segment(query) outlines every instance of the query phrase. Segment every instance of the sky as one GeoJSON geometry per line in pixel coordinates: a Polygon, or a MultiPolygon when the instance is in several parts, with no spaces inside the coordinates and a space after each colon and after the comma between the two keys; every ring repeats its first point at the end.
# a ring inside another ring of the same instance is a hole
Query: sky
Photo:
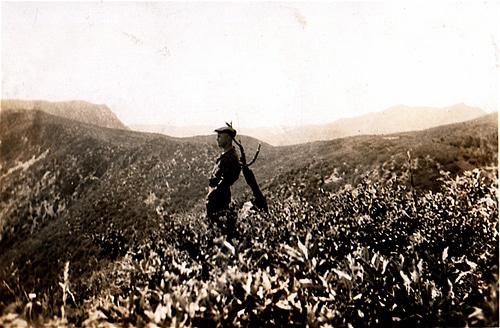
{"type": "Polygon", "coordinates": [[[291,126],[329,123],[344,117],[352,117],[398,105],[443,107],[461,103],[478,107],[487,112],[499,111],[499,1],[447,2],[231,2],[7,2],[1,1],[1,41],[2,99],[33,99],[53,101],[81,100],[107,105],[124,124],[162,124],[174,126],[219,126],[230,120],[235,127],[291,126]]]}

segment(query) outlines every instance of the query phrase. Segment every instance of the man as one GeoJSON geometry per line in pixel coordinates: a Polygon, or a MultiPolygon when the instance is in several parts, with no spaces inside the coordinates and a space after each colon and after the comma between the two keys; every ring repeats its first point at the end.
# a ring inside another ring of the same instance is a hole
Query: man
{"type": "Polygon", "coordinates": [[[213,171],[209,181],[210,190],[207,199],[206,208],[207,206],[207,216],[212,219],[218,219],[218,217],[225,214],[229,208],[231,200],[231,193],[230,188],[239,177],[241,169],[239,159],[233,146],[233,139],[236,135],[236,131],[229,125],[227,126],[216,129],[218,146],[223,149],[223,153],[217,160],[213,171]]]}

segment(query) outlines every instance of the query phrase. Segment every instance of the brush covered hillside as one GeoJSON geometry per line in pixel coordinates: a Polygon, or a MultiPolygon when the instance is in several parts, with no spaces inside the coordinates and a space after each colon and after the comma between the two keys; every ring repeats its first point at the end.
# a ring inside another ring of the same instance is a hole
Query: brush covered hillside
{"type": "MultiPolygon", "coordinates": [[[[498,221],[497,180],[498,126],[496,113],[475,120],[421,131],[383,136],[362,136],[283,147],[263,144],[260,155],[252,167],[269,204],[269,213],[255,211],[242,204],[251,197],[242,177],[232,190],[236,208],[223,219],[236,220],[235,230],[228,234],[224,220],[212,224],[204,216],[204,198],[213,163],[218,154],[214,135],[179,139],[161,135],[106,128],[32,110],[2,110],[0,127],[0,325],[105,326],[271,327],[426,326],[498,326],[498,221]]],[[[241,140],[250,159],[260,141],[242,135],[241,140]]]]}
{"type": "MultiPolygon", "coordinates": [[[[94,270],[100,256],[91,245],[114,236],[116,240],[96,248],[110,256],[112,260],[125,251],[124,245],[128,245],[134,238],[145,238],[150,231],[145,228],[161,213],[184,211],[198,204],[205,194],[207,177],[211,168],[207,163],[218,155],[216,147],[153,135],[106,128],[81,123],[34,110],[30,111],[3,111],[1,122],[1,213],[0,241],[4,250],[2,258],[18,259],[23,266],[20,270],[31,276],[39,270],[46,270],[49,263],[55,267],[63,258],[82,265],[74,270],[89,274],[94,270]]],[[[42,275],[36,279],[43,286],[49,286],[47,279],[58,278],[42,275]]]]}
{"type": "Polygon", "coordinates": [[[34,100],[24,100],[6,99],[1,101],[1,107],[0,112],[3,110],[40,110],[53,115],[64,117],[81,122],[110,128],[121,129],[128,129],[106,105],[98,105],[83,101],[49,102],[50,101],[34,100]]]}
{"type": "Polygon", "coordinates": [[[269,159],[260,162],[263,166],[255,171],[262,172],[263,177],[273,177],[265,182],[272,189],[292,183],[303,187],[305,193],[315,197],[319,190],[335,191],[339,188],[351,188],[365,179],[383,185],[395,177],[401,177],[405,186],[410,187],[409,167],[410,163],[413,177],[413,187],[419,192],[439,190],[441,184],[439,180],[441,171],[449,172],[453,177],[473,168],[496,166],[497,161],[498,115],[494,113],[474,120],[442,126],[421,131],[384,135],[358,136],[289,146],[277,147],[269,159]],[[271,168],[264,163],[273,163],[271,168]]]}

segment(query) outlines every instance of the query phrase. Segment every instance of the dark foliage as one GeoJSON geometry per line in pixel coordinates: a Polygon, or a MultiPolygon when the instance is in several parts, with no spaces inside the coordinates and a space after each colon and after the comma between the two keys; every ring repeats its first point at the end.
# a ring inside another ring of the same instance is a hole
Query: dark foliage
{"type": "MultiPolygon", "coordinates": [[[[0,121],[0,280],[0,309],[3,314],[18,313],[25,319],[40,323],[57,315],[57,324],[94,325],[102,321],[117,323],[201,326],[372,326],[401,325],[424,326],[498,325],[498,224],[497,177],[497,133],[496,114],[471,122],[419,132],[384,137],[367,136],[277,148],[264,145],[259,159],[252,168],[269,202],[269,214],[243,210],[225,218],[229,221],[237,217],[234,234],[228,238],[225,219],[217,226],[203,216],[205,191],[210,168],[218,153],[213,136],[179,140],[159,135],[107,129],[63,119],[36,111],[6,111],[0,121]]],[[[251,193],[241,180],[233,189],[237,212],[251,193]]],[[[256,148],[257,141],[243,136],[242,141],[249,153],[256,148]]]]}

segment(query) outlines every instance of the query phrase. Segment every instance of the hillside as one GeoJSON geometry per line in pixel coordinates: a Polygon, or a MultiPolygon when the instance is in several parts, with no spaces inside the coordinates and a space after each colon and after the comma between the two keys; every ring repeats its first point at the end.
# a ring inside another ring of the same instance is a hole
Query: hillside
{"type": "Polygon", "coordinates": [[[122,129],[128,129],[106,105],[98,105],[82,101],[51,102],[39,100],[2,100],[0,112],[4,110],[40,110],[50,114],[63,117],[81,122],[109,128],[122,129]]]}
{"type": "Polygon", "coordinates": [[[271,186],[278,186],[291,181],[298,185],[304,184],[314,196],[314,189],[321,188],[329,190],[335,190],[346,185],[355,186],[365,178],[382,183],[396,176],[404,178],[402,183],[408,185],[410,180],[408,176],[408,152],[410,152],[415,189],[422,191],[438,189],[440,183],[437,179],[442,171],[450,172],[454,176],[477,167],[496,166],[498,155],[498,114],[494,113],[474,120],[442,126],[422,131],[390,134],[391,135],[359,136],[290,146],[278,147],[275,156],[271,159],[274,167],[279,167],[280,171],[269,172],[270,168],[265,166],[256,171],[267,171],[263,174],[274,178],[265,181],[271,186]]]}
{"type": "MultiPolygon", "coordinates": [[[[147,227],[158,218],[158,213],[164,212],[169,213],[190,208],[200,202],[205,193],[205,183],[210,167],[205,164],[217,155],[215,147],[186,142],[152,134],[141,134],[123,130],[109,129],[76,122],[34,110],[30,111],[3,111],[0,126],[1,133],[0,194],[0,247],[3,251],[0,260],[3,267],[12,261],[23,265],[19,268],[26,276],[27,287],[36,282],[29,277],[46,267],[46,263],[54,263],[56,271],[61,257],[74,262],[76,272],[82,273],[82,279],[92,273],[87,265],[100,258],[105,254],[112,259],[124,251],[121,241],[129,243],[134,238],[144,238],[148,232],[147,227]],[[98,246],[102,253],[94,253],[96,244],[103,235],[117,237],[116,243],[98,246]],[[70,245],[78,245],[82,248],[75,248],[70,245]]],[[[58,277],[44,274],[35,279],[45,286],[52,285],[46,280],[58,277]]]]}
{"type": "MultiPolygon", "coordinates": [[[[210,228],[203,215],[207,181],[214,160],[218,154],[214,135],[185,138],[174,138],[156,134],[105,128],[56,116],[37,110],[3,110],[0,122],[0,236],[0,281],[0,310],[4,311],[10,304],[19,304],[24,294],[46,295],[45,313],[50,319],[61,307],[59,282],[66,262],[71,264],[71,290],[76,296],[76,303],[81,304],[106,292],[118,299],[134,294],[136,289],[123,290],[132,278],[123,272],[123,266],[133,259],[145,266],[135,279],[144,279],[151,287],[176,285],[169,275],[177,272],[197,286],[207,279],[223,279],[220,270],[228,267],[215,265],[207,272],[199,268],[204,262],[199,259],[214,257],[212,263],[223,263],[212,240],[219,232],[210,228]],[[157,260],[164,264],[150,264],[157,260]],[[182,261],[185,271],[179,268],[182,261]]],[[[315,231],[314,236],[323,236],[323,225],[331,226],[335,220],[347,220],[346,215],[352,215],[352,196],[345,201],[336,199],[347,193],[359,194],[358,185],[368,186],[371,195],[376,195],[375,185],[380,186],[379,193],[395,184],[401,194],[410,187],[407,151],[410,151],[414,185],[420,197],[430,190],[437,193],[442,185],[440,170],[451,172],[453,178],[475,168],[482,168],[495,177],[498,148],[498,114],[491,114],[474,120],[421,131],[381,136],[359,136],[276,148],[265,143],[253,169],[271,206],[272,219],[267,227],[265,221],[241,221],[240,227],[243,240],[238,247],[249,270],[268,270],[249,263],[265,263],[261,251],[276,249],[286,240],[306,240],[306,231],[315,231]]],[[[348,238],[336,256],[349,255],[349,241],[373,246],[369,230],[359,232],[359,239],[348,238]]],[[[233,190],[234,198],[239,204],[249,199],[248,190],[241,178],[233,190]]],[[[254,153],[259,140],[240,136],[249,156],[254,153]]],[[[439,218],[422,210],[423,220],[439,218]]],[[[402,207],[409,212],[407,201],[398,196],[402,207]]],[[[357,203],[364,210],[373,211],[374,206],[357,203]]],[[[325,262],[334,251],[324,251],[325,262]]],[[[389,203],[397,200],[383,200],[386,208],[389,203]]],[[[330,237],[345,238],[332,232],[330,237]]],[[[81,318],[83,314],[74,313],[74,318],[81,318]]]]}

